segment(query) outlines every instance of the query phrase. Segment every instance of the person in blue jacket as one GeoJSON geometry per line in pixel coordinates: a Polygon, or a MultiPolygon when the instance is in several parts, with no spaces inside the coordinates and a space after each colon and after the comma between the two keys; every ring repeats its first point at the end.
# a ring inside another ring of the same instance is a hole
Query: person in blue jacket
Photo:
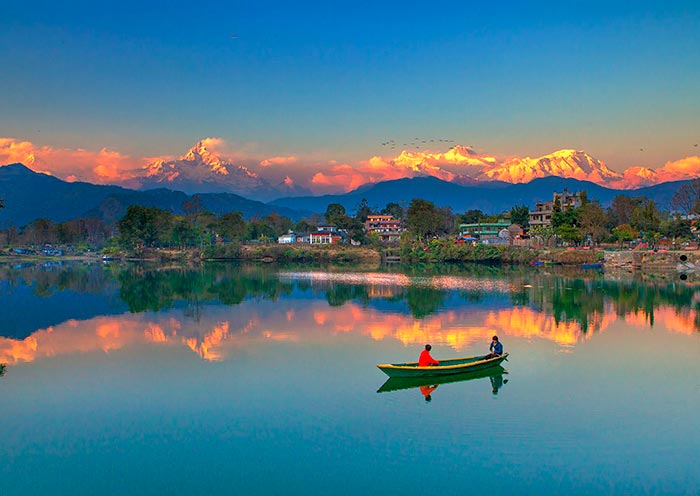
{"type": "Polygon", "coordinates": [[[498,337],[494,335],[492,338],[492,341],[490,345],[490,354],[484,358],[493,358],[497,356],[503,356],[503,346],[498,337]]]}

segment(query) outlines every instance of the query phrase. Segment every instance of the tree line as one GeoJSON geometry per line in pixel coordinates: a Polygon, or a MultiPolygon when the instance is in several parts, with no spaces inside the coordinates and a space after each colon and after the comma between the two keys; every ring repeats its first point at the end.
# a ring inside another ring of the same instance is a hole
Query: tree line
{"type": "MultiPolygon", "coordinates": [[[[402,223],[406,230],[405,238],[421,242],[431,239],[458,235],[460,225],[493,222],[505,220],[529,230],[529,208],[524,205],[515,205],[508,211],[490,215],[476,208],[457,214],[449,207],[440,207],[427,200],[414,198],[407,207],[390,201],[384,208],[372,207],[363,198],[351,215],[340,203],[329,204],[323,216],[318,215],[296,221],[275,213],[246,220],[241,212],[233,211],[218,215],[207,211],[196,194],[181,206],[181,214],[160,208],[135,205],[129,206],[124,216],[115,223],[109,224],[99,218],[81,218],[59,223],[46,219],[38,219],[21,228],[13,227],[0,231],[0,246],[70,245],[81,251],[109,247],[123,249],[169,247],[179,249],[210,246],[216,243],[275,242],[279,236],[290,231],[298,233],[315,231],[320,224],[328,223],[347,233],[349,238],[362,244],[378,245],[380,240],[375,233],[365,233],[364,224],[370,214],[391,215],[402,223]]],[[[619,194],[605,210],[598,201],[589,200],[585,191],[580,193],[580,207],[563,207],[558,199],[554,202],[551,225],[530,228],[529,235],[543,244],[565,243],[573,245],[581,244],[620,243],[641,239],[655,246],[663,237],[676,241],[693,239],[691,222],[686,216],[700,213],[700,178],[681,186],[670,201],[675,213],[661,211],[651,199],[619,194]]]]}

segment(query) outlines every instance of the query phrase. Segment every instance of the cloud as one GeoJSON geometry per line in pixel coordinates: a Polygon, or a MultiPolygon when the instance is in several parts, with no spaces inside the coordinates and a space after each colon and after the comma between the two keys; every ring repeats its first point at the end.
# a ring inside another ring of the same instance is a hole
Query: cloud
{"type": "Polygon", "coordinates": [[[700,156],[690,156],[676,161],[670,161],[656,171],[659,178],[662,182],[677,180],[697,178],[700,174],[700,156]]]}
{"type": "Polygon", "coordinates": [[[366,183],[372,183],[409,177],[424,176],[431,176],[451,182],[461,176],[468,176],[473,177],[481,174],[496,164],[498,159],[488,156],[480,156],[470,147],[457,146],[443,153],[434,153],[427,151],[412,152],[404,151],[397,156],[391,157],[374,156],[353,166],[346,164],[333,165],[325,171],[316,173],[311,180],[312,185],[328,189],[341,189],[348,192],[366,183]]]}
{"type": "Polygon", "coordinates": [[[133,157],[105,148],[98,151],[92,151],[84,149],[57,148],[44,145],[37,145],[28,141],[22,141],[12,138],[0,138],[0,164],[21,163],[35,171],[53,175],[69,181],[86,181],[101,184],[120,182],[133,178],[138,174],[138,169],[146,163],[146,159],[133,157]]]}
{"type": "Polygon", "coordinates": [[[276,157],[265,159],[260,162],[260,166],[267,167],[273,165],[288,165],[297,163],[299,161],[297,157],[293,156],[280,156],[276,157]]]}

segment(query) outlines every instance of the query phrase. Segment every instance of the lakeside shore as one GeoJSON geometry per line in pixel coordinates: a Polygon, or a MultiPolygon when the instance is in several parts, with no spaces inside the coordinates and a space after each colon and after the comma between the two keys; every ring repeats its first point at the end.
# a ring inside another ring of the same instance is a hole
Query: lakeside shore
{"type": "MultiPolygon", "coordinates": [[[[444,243],[430,243],[408,247],[356,247],[344,245],[316,246],[268,244],[254,245],[218,245],[201,249],[142,249],[129,253],[112,254],[106,259],[115,261],[174,262],[230,261],[298,264],[317,263],[377,265],[387,261],[402,263],[490,263],[512,265],[527,265],[552,264],[573,266],[591,264],[600,264],[607,269],[625,270],[670,269],[684,264],[692,268],[700,262],[700,251],[666,250],[629,250],[554,248],[536,248],[513,246],[463,246],[444,243]]],[[[27,262],[68,261],[99,262],[106,260],[101,254],[94,253],[56,256],[33,254],[17,254],[0,251],[0,261],[18,263],[27,262]]]]}

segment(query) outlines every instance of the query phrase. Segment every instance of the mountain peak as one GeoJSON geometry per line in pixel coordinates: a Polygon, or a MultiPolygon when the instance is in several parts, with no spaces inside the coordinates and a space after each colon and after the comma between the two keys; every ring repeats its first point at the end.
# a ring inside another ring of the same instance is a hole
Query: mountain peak
{"type": "Polygon", "coordinates": [[[215,170],[222,168],[223,162],[219,156],[211,152],[207,147],[211,139],[205,139],[198,142],[191,148],[190,148],[186,154],[181,157],[181,160],[185,161],[205,164],[211,167],[215,170]]]}

